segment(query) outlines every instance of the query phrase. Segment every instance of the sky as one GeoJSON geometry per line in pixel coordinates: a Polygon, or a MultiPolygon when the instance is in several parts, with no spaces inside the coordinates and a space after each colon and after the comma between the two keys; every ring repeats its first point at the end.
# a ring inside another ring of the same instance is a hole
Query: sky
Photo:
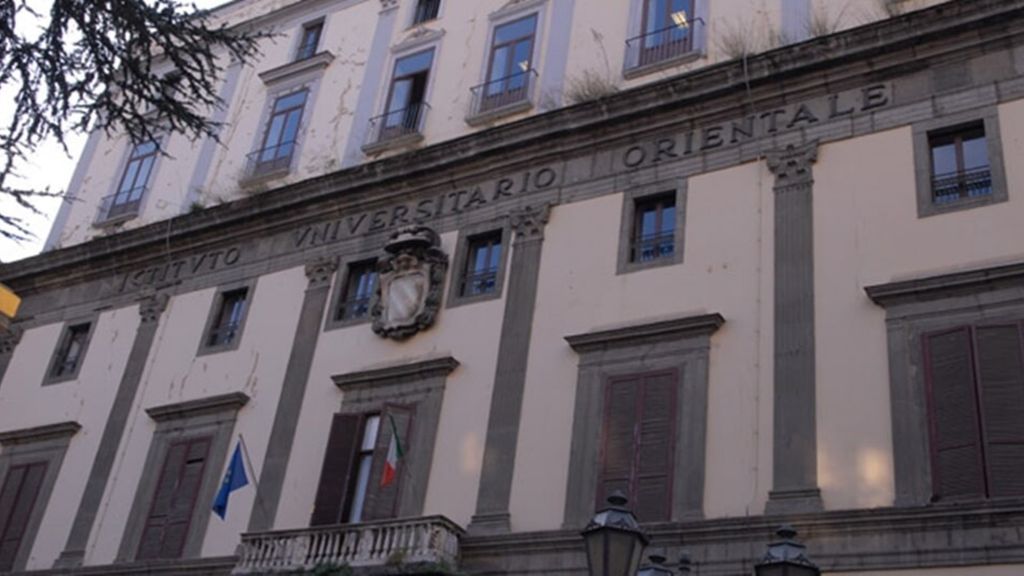
{"type": "MultiPolygon", "coordinates": [[[[36,189],[48,188],[53,191],[64,191],[69,183],[86,140],[85,134],[71,134],[66,138],[67,153],[55,141],[47,142],[38,147],[28,163],[21,165],[18,171],[21,177],[20,184],[36,189]]],[[[38,215],[18,206],[10,199],[0,195],[0,211],[23,216],[35,237],[22,242],[0,239],[0,262],[8,262],[32,256],[41,251],[58,210],[64,200],[59,198],[40,198],[33,204],[43,213],[38,215]]],[[[0,119],[8,118],[14,106],[10,90],[0,89],[0,119]]],[[[227,0],[191,0],[199,8],[210,8],[223,4],[227,0]]],[[[45,0],[33,0],[28,3],[37,11],[45,14],[52,2],[45,0]]]]}

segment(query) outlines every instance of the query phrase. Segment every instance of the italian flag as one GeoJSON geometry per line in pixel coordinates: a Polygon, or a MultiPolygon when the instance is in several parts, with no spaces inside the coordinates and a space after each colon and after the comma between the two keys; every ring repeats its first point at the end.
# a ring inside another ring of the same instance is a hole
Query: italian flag
{"type": "Polygon", "coordinates": [[[392,432],[380,485],[384,488],[394,482],[396,476],[399,459],[403,457],[404,451],[400,443],[398,430],[392,414],[388,413],[388,421],[392,432]]]}

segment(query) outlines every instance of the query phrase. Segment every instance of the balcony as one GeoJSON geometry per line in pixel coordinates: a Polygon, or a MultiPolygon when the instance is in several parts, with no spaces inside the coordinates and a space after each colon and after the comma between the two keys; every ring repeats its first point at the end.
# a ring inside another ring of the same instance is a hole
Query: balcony
{"type": "Polygon", "coordinates": [[[704,24],[702,19],[695,19],[684,26],[673,26],[650,32],[626,40],[625,77],[631,77],[662,68],[680,64],[700,56],[695,39],[700,27],[704,24]]]}
{"type": "Polygon", "coordinates": [[[523,71],[476,86],[471,88],[472,98],[470,115],[466,119],[467,123],[474,126],[485,123],[495,118],[528,110],[533,106],[532,97],[538,76],[536,70],[530,68],[523,71]]]}
{"type": "Polygon", "coordinates": [[[426,116],[430,108],[426,102],[411,104],[407,107],[399,110],[395,110],[370,119],[365,143],[362,148],[365,153],[370,154],[386,149],[410,145],[423,140],[423,128],[426,116]]]}
{"type": "Polygon", "coordinates": [[[263,148],[248,154],[245,172],[245,181],[262,180],[284,175],[290,171],[292,159],[296,146],[296,141],[292,140],[263,148]]]}
{"type": "Polygon", "coordinates": [[[238,554],[238,561],[232,574],[261,574],[309,569],[319,566],[377,567],[399,565],[434,566],[438,571],[455,570],[459,557],[459,540],[464,531],[450,520],[442,516],[424,517],[368,522],[350,525],[337,525],[260,533],[243,534],[238,554]]]}
{"type": "Polygon", "coordinates": [[[99,226],[111,225],[135,218],[139,213],[142,199],[145,193],[145,185],[122,191],[102,198],[95,217],[94,225],[99,226]]]}
{"type": "Polygon", "coordinates": [[[932,181],[933,201],[937,204],[944,204],[970,198],[989,195],[992,193],[992,175],[990,166],[983,167],[935,176],[932,181]]]}

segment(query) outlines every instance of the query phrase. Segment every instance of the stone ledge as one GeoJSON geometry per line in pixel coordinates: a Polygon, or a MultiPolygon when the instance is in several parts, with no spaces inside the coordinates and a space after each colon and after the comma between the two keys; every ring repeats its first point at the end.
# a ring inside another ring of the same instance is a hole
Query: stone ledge
{"type": "Polygon", "coordinates": [[[869,298],[879,306],[886,307],[896,304],[926,301],[993,290],[1009,286],[1024,286],[1024,262],[937,275],[864,287],[869,298]]]}
{"type": "Polygon", "coordinates": [[[241,391],[225,394],[148,408],[144,410],[154,420],[158,422],[188,418],[201,415],[238,410],[248,402],[249,396],[241,391]]]}
{"type": "Polygon", "coordinates": [[[344,390],[399,380],[423,380],[436,377],[444,377],[451,373],[460,363],[451,356],[444,356],[410,363],[404,363],[332,376],[332,380],[338,388],[344,390]]]}
{"type": "Polygon", "coordinates": [[[317,53],[310,57],[305,59],[291,62],[259,73],[260,78],[266,86],[270,86],[306,73],[323,71],[333,60],[335,56],[329,51],[325,50],[317,53]]]}
{"type": "Polygon", "coordinates": [[[8,445],[32,443],[56,439],[68,439],[81,429],[81,425],[73,420],[58,423],[8,431],[0,432],[0,445],[8,445]]]}
{"type": "Polygon", "coordinates": [[[671,338],[682,338],[709,335],[715,332],[726,321],[719,312],[701,315],[659,320],[647,323],[633,324],[621,327],[567,336],[563,337],[575,351],[581,353],[622,344],[635,344],[638,340],[656,338],[660,339],[671,338]]]}

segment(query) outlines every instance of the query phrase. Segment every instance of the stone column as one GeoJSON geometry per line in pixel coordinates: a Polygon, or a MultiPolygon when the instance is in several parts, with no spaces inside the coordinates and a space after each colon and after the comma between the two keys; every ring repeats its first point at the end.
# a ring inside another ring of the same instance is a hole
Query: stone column
{"type": "Polygon", "coordinates": [[[275,415],[265,455],[259,475],[258,487],[248,526],[248,532],[263,532],[273,528],[288,463],[307,385],[310,369],[320,332],[331,279],[337,267],[336,258],[318,260],[306,265],[306,274],[309,280],[302,305],[275,415]]]}
{"type": "Polygon", "coordinates": [[[775,176],[774,259],[774,409],[773,487],[765,513],[794,513],[820,510],[822,506],[816,471],[815,335],[814,312],[812,165],[816,161],[818,142],[813,142],[769,152],[767,156],[768,166],[775,176]]]}
{"type": "Polygon", "coordinates": [[[6,328],[0,327],[0,386],[2,384],[5,373],[8,366],[22,335],[22,330],[16,326],[10,326],[6,328]]]}
{"type": "Polygon", "coordinates": [[[166,294],[150,292],[140,299],[139,307],[140,321],[123,374],[101,436],[99,444],[78,509],[74,518],[65,548],[55,562],[55,567],[77,567],[82,565],[92,528],[108,482],[111,472],[159,324],[159,319],[167,305],[170,297],[166,294]]]}
{"type": "Polygon", "coordinates": [[[513,249],[508,277],[509,282],[499,346],[495,378],[490,408],[476,508],[469,530],[480,535],[509,532],[509,504],[527,365],[544,232],[551,206],[546,204],[536,207],[527,207],[513,212],[510,217],[514,234],[513,249]]]}

